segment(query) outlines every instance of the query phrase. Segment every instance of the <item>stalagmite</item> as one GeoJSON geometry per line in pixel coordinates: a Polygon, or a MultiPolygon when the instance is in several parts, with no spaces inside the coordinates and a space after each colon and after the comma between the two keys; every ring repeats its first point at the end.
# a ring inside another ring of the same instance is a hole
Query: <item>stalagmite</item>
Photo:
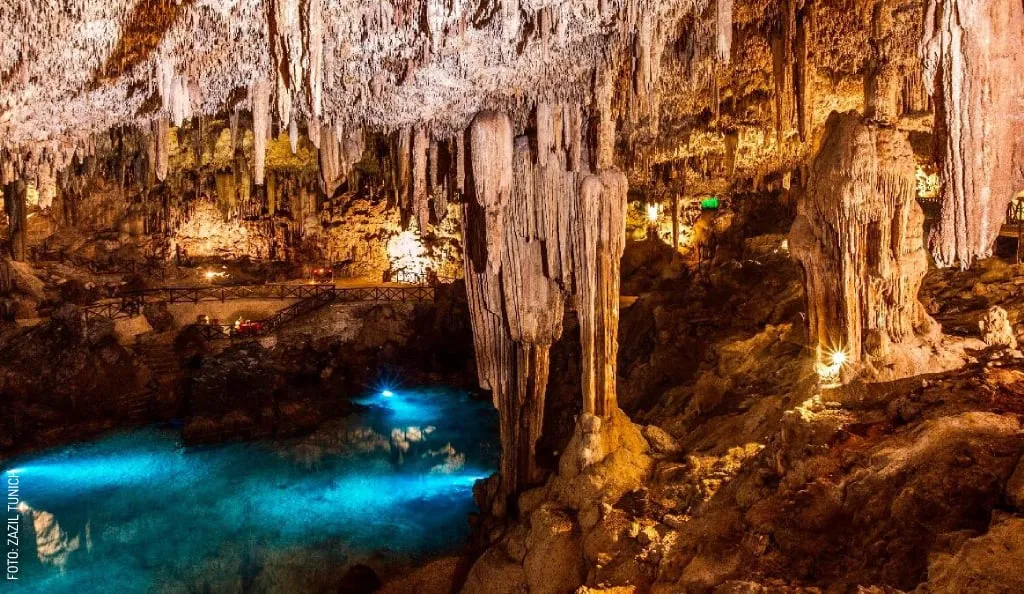
{"type": "Polygon", "coordinates": [[[261,186],[264,181],[267,141],[270,112],[270,85],[265,79],[258,79],[250,89],[250,98],[253,123],[254,145],[254,183],[261,186]]]}
{"type": "Polygon", "coordinates": [[[923,244],[923,214],[916,200],[915,161],[911,146],[900,131],[864,122],[858,113],[831,116],[821,148],[812,165],[805,196],[799,206],[799,213],[790,233],[789,248],[804,270],[811,344],[816,348],[820,369],[849,373],[862,361],[880,366],[904,355],[919,344],[919,334],[931,333],[934,325],[916,298],[927,268],[927,256],[923,244]]]}
{"type": "Polygon", "coordinates": [[[929,0],[926,7],[925,27],[921,49],[925,73],[925,83],[935,99],[937,144],[941,157],[942,205],[941,216],[930,239],[932,252],[938,265],[968,267],[977,259],[989,256],[1006,214],[1006,208],[1021,183],[1014,158],[1015,146],[1024,131],[1019,111],[1024,70],[1024,7],[1016,1],[983,2],[979,0],[929,0]]]}

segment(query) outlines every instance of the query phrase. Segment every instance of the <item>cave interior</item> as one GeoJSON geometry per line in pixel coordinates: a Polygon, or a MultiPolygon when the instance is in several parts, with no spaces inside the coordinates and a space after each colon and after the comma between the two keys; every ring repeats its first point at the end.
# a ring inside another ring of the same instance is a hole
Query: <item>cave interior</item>
{"type": "MultiPolygon", "coordinates": [[[[357,536],[377,552],[196,553],[179,575],[164,567],[140,591],[528,594],[1024,593],[1024,353],[1024,144],[1024,2],[1003,0],[1,0],[0,16],[0,452],[11,532],[32,545],[8,545],[6,583],[40,592],[134,591],[142,582],[80,581],[93,547],[147,547],[125,528],[32,507],[33,480],[66,486],[76,504],[96,495],[68,475],[46,478],[44,462],[86,443],[113,456],[129,432],[156,431],[199,465],[246,459],[245,444],[283,448],[323,474],[343,471],[317,460],[383,451],[388,464],[432,477],[430,496],[455,488],[454,504],[404,502],[378,491],[398,516],[437,515],[436,542],[408,560],[376,524],[357,536]],[[391,430],[353,429],[376,405],[409,421],[391,430]],[[490,443],[478,457],[460,427],[490,443]]],[[[312,496],[295,505],[332,527],[348,514],[312,496]]],[[[375,495],[336,474],[337,502],[375,495]]],[[[399,475],[378,489],[414,489],[399,475]]],[[[111,489],[130,492],[123,470],[111,489]]]]}

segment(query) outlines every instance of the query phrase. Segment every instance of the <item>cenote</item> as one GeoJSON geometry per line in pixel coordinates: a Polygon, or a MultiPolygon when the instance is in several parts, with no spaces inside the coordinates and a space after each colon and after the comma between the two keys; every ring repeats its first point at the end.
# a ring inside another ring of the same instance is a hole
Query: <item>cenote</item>
{"type": "Polygon", "coordinates": [[[20,476],[21,524],[20,592],[199,592],[264,591],[287,592],[314,590],[352,563],[367,562],[385,571],[461,548],[469,532],[467,514],[473,510],[472,487],[475,481],[492,473],[498,462],[496,416],[490,404],[455,390],[431,389],[379,391],[359,400],[367,409],[323,428],[305,438],[284,442],[239,443],[207,447],[182,447],[177,431],[161,428],[141,429],[16,459],[7,463],[3,483],[12,475],[20,476]]]}

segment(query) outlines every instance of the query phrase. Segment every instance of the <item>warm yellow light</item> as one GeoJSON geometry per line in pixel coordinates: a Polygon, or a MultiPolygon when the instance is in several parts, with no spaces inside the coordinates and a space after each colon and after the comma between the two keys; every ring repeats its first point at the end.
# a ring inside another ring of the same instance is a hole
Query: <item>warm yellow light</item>
{"type": "Polygon", "coordinates": [[[659,217],[659,206],[653,203],[647,205],[647,209],[646,209],[648,221],[653,224],[657,222],[659,217]]]}
{"type": "Polygon", "coordinates": [[[819,354],[818,361],[814,367],[822,382],[831,386],[839,386],[842,382],[841,376],[844,367],[849,359],[844,347],[835,349],[828,349],[823,353],[819,349],[819,354]]]}
{"type": "Polygon", "coordinates": [[[211,280],[216,277],[216,273],[212,271],[206,271],[204,276],[207,280],[211,280]]]}

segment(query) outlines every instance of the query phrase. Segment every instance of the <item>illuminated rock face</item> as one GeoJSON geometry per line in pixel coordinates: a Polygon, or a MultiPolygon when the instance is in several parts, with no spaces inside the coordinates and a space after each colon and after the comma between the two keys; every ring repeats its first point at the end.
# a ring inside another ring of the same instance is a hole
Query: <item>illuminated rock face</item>
{"type": "Polygon", "coordinates": [[[927,269],[927,255],[923,246],[923,215],[915,197],[915,161],[908,141],[900,131],[864,123],[858,113],[833,114],[820,150],[811,167],[809,183],[790,234],[789,246],[804,270],[811,344],[817,347],[825,365],[888,359],[897,345],[915,342],[917,330],[931,323],[916,297],[927,269]]]}
{"type": "Polygon", "coordinates": [[[939,266],[969,267],[974,260],[989,256],[1006,214],[1007,204],[1020,188],[1019,157],[1015,157],[1015,147],[1024,130],[1021,115],[1021,82],[1024,71],[1024,10],[1020,2],[995,2],[984,0],[929,0],[926,6],[924,35],[921,48],[926,84],[935,98],[937,146],[941,155],[942,203],[941,217],[931,239],[931,249],[939,266]]]}

